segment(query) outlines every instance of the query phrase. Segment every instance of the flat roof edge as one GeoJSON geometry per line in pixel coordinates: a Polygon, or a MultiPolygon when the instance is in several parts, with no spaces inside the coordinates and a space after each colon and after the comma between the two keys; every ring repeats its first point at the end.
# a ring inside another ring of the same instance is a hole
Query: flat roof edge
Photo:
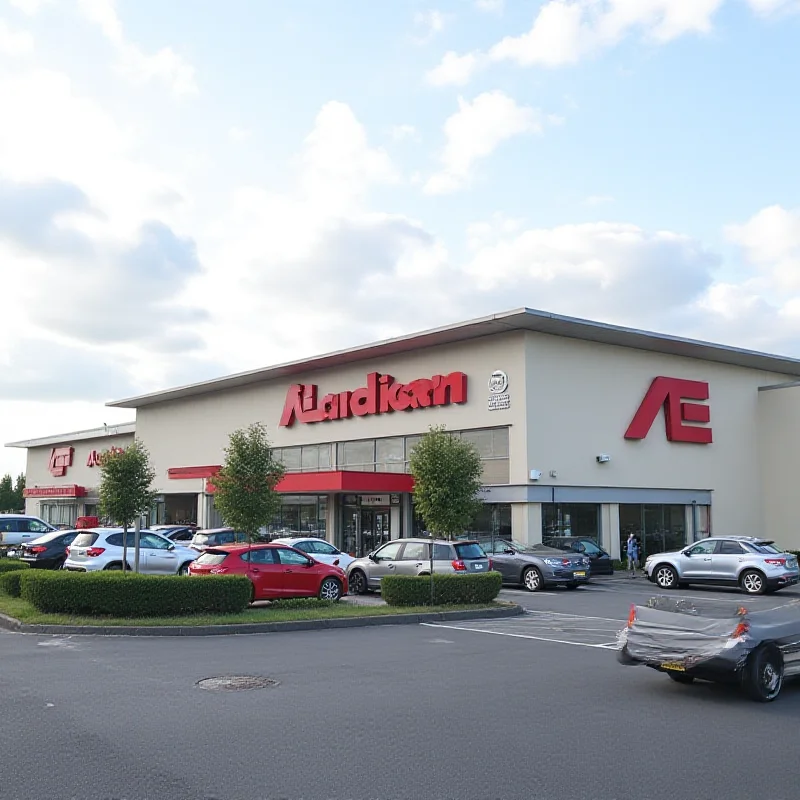
{"type": "Polygon", "coordinates": [[[5,447],[26,449],[31,447],[44,446],[63,442],[88,440],[135,433],[135,421],[129,422],[61,434],[55,434],[47,436],[7,443],[5,447]]]}

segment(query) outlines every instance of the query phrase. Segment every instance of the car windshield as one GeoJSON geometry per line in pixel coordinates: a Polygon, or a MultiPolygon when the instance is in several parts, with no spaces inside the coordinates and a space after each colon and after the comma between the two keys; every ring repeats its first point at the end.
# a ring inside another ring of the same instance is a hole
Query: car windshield
{"type": "Polygon", "coordinates": [[[483,559],[487,558],[486,554],[478,543],[455,543],[454,545],[457,555],[460,560],[468,560],[483,559]]]}
{"type": "Polygon", "coordinates": [[[205,544],[209,541],[210,537],[204,534],[197,534],[193,537],[192,542],[196,544],[205,544]]]}
{"type": "Polygon", "coordinates": [[[210,551],[202,554],[194,563],[200,565],[216,566],[222,563],[227,558],[228,554],[218,552],[210,551]]]}

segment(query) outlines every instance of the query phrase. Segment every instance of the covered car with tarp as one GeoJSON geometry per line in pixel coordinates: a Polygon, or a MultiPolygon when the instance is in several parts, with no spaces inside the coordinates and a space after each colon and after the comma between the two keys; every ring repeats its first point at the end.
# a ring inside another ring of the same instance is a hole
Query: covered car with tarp
{"type": "Polygon", "coordinates": [[[620,632],[618,658],[623,665],[643,665],[666,674],[676,682],[688,684],[697,679],[739,685],[755,700],[768,703],[778,697],[785,679],[800,673],[800,600],[767,609],[753,609],[734,601],[687,600],[656,596],[643,605],[632,605],[627,626],[620,632]]]}

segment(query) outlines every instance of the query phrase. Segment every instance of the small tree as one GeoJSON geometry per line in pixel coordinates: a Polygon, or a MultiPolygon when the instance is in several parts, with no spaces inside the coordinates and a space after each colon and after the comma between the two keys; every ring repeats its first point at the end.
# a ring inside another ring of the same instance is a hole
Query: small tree
{"type": "Polygon", "coordinates": [[[24,491],[26,486],[26,477],[24,473],[18,475],[14,485],[13,499],[14,505],[14,510],[19,509],[20,510],[24,509],[25,505],[24,491]]]}
{"type": "MultiPolygon", "coordinates": [[[[410,459],[410,471],[414,479],[414,501],[416,509],[425,523],[426,529],[436,536],[449,539],[466,529],[479,511],[481,502],[478,496],[481,489],[482,466],[480,456],[473,444],[451,435],[442,426],[430,428],[413,449],[410,459]]],[[[431,600],[433,604],[433,544],[430,545],[431,600]]]]}
{"type": "Polygon", "coordinates": [[[213,479],[215,490],[215,505],[226,525],[246,534],[254,541],[260,529],[271,522],[280,505],[280,497],[275,488],[285,474],[284,466],[274,459],[266,428],[260,423],[253,423],[248,428],[235,431],[229,438],[229,444],[225,451],[225,462],[221,470],[213,479]]]}
{"type": "Polygon", "coordinates": [[[133,444],[123,450],[117,448],[104,452],[100,458],[101,479],[99,490],[99,503],[102,514],[123,527],[123,571],[127,564],[127,533],[131,525],[135,523],[135,572],[139,567],[139,519],[152,505],[155,495],[151,488],[156,475],[149,462],[149,453],[140,440],[136,439],[133,444]]]}
{"type": "Polygon", "coordinates": [[[0,480],[0,512],[19,511],[19,506],[15,505],[15,501],[12,476],[6,473],[0,480]]]}

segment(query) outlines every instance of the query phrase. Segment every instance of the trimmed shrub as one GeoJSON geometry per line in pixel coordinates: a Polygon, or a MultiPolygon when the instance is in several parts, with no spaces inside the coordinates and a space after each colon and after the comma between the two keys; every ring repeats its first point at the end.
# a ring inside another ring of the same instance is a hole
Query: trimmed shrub
{"type": "Polygon", "coordinates": [[[20,582],[21,576],[26,573],[22,570],[14,570],[0,573],[0,591],[11,597],[19,598],[21,589],[20,582]]]}
{"type": "Polygon", "coordinates": [[[483,604],[493,601],[499,594],[502,583],[502,578],[498,571],[475,575],[437,574],[433,576],[434,590],[431,604],[431,576],[388,576],[381,579],[381,597],[390,606],[458,605],[483,604]]]}
{"type": "Polygon", "coordinates": [[[30,569],[28,564],[17,559],[12,559],[6,558],[1,560],[0,561],[0,574],[13,571],[30,569]]]}
{"type": "Polygon", "coordinates": [[[21,575],[21,597],[43,613],[126,618],[181,616],[196,614],[220,614],[241,612],[250,604],[252,584],[245,576],[224,576],[200,577],[140,575],[121,572],[82,573],[58,571],[31,570],[21,575]]]}

